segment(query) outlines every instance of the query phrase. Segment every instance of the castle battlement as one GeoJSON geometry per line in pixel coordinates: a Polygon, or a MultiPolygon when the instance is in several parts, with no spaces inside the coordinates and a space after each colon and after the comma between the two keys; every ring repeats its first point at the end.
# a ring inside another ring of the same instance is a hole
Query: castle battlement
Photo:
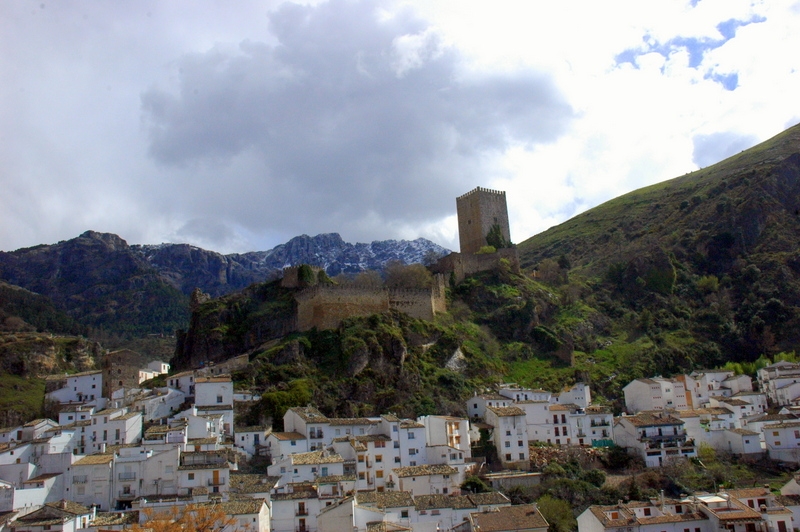
{"type": "Polygon", "coordinates": [[[457,201],[468,197],[473,194],[481,192],[485,193],[494,194],[505,196],[507,192],[503,191],[495,190],[482,187],[476,187],[476,188],[458,197],[457,196],[457,201]]]}

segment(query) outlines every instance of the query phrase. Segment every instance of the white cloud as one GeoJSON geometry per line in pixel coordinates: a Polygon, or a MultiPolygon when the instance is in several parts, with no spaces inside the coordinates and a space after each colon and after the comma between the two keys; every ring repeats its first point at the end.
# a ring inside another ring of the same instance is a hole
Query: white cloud
{"type": "Polygon", "coordinates": [[[515,1],[421,0],[373,3],[338,0],[296,6],[250,0],[235,3],[143,0],[132,3],[0,2],[0,154],[0,250],[71,238],[87,229],[116,232],[131,242],[187,241],[227,252],[269,248],[297,234],[339,231],[349,240],[427,237],[455,248],[454,197],[478,185],[507,190],[514,238],[516,242],[621,193],[684,173],[751,142],[764,140],[800,118],[795,101],[800,89],[800,3],[795,1],[703,0],[699,2],[581,1],[522,3],[515,1]]]}

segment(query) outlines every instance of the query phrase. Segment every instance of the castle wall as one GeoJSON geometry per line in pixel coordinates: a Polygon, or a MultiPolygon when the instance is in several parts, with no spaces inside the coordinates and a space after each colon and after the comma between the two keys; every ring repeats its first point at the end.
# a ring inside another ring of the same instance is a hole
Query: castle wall
{"type": "Polygon", "coordinates": [[[354,316],[364,316],[384,312],[390,309],[388,293],[384,290],[355,287],[333,287],[315,287],[304,290],[296,295],[297,304],[297,327],[299,331],[306,331],[316,327],[320,329],[330,329],[337,328],[343,319],[354,316]]]}
{"type": "Polygon", "coordinates": [[[465,254],[477,253],[480,248],[487,245],[486,236],[494,224],[498,225],[504,238],[510,242],[510,233],[506,197],[505,191],[497,191],[478,187],[456,199],[458,220],[460,251],[465,254]]]}
{"type": "Polygon", "coordinates": [[[391,289],[350,286],[318,286],[303,290],[295,296],[297,303],[297,329],[302,332],[315,327],[319,329],[336,329],[344,319],[355,316],[366,316],[383,312],[393,309],[398,310],[418,319],[432,320],[436,312],[446,312],[445,285],[444,275],[436,275],[434,279],[434,286],[430,289],[391,289]]]}
{"type": "Polygon", "coordinates": [[[456,283],[462,282],[465,278],[478,272],[491,270],[499,268],[501,259],[505,259],[509,261],[513,273],[520,274],[520,265],[518,252],[515,247],[499,249],[495,253],[485,254],[477,254],[453,253],[439,260],[432,268],[433,272],[444,274],[451,272],[454,274],[456,283]]]}
{"type": "MultiPolygon", "coordinates": [[[[281,286],[285,288],[296,288],[300,286],[299,271],[300,266],[291,266],[283,269],[283,276],[281,280],[281,286]]],[[[311,284],[316,284],[316,280],[319,273],[323,268],[315,266],[310,266],[313,272],[315,281],[311,284]]]]}

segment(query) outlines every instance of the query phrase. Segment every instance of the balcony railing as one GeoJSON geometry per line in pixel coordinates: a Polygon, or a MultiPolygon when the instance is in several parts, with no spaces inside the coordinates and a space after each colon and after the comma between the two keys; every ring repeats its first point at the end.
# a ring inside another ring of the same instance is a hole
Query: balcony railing
{"type": "Polygon", "coordinates": [[[135,472],[120,472],[118,475],[118,479],[121,481],[131,481],[136,480],[136,476],[137,476],[135,472]]]}
{"type": "Polygon", "coordinates": [[[591,421],[590,426],[593,427],[605,426],[609,426],[610,424],[608,421],[604,420],[602,421],[591,421]]]}
{"type": "Polygon", "coordinates": [[[118,498],[121,499],[132,499],[136,498],[136,492],[133,490],[128,491],[122,490],[119,493],[118,498]]]}
{"type": "Polygon", "coordinates": [[[86,475],[83,475],[79,476],[74,476],[73,479],[73,484],[84,484],[88,482],[88,476],[86,475]]]}
{"type": "Polygon", "coordinates": [[[207,485],[210,486],[221,486],[225,484],[225,479],[221,478],[215,480],[213,479],[208,479],[207,481],[207,485]]]}
{"type": "Polygon", "coordinates": [[[387,481],[385,484],[386,487],[391,489],[395,487],[395,482],[390,480],[391,481],[387,481]]]}
{"type": "Polygon", "coordinates": [[[307,516],[308,514],[308,510],[306,509],[297,509],[295,513],[296,516],[307,516]]]}

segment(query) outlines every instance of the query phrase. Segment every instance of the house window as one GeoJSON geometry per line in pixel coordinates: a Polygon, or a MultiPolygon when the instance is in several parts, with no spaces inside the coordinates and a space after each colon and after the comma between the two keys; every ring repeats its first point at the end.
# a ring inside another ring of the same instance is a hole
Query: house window
{"type": "Polygon", "coordinates": [[[358,475],[359,480],[365,480],[365,473],[363,472],[359,472],[358,475]]]}
{"type": "Polygon", "coordinates": [[[385,448],[385,442],[383,441],[377,441],[374,443],[374,447],[377,448],[385,448]]]}
{"type": "Polygon", "coordinates": [[[519,453],[519,459],[524,461],[525,457],[524,453],[519,453]]]}
{"type": "Polygon", "coordinates": [[[511,454],[509,453],[505,455],[507,461],[511,461],[511,454]]]}
{"type": "Polygon", "coordinates": [[[412,456],[417,454],[417,450],[415,448],[411,448],[410,450],[409,448],[409,455],[413,455],[412,456]]]}
{"type": "Polygon", "coordinates": [[[511,431],[509,430],[506,431],[506,436],[511,436],[511,431]]]}
{"type": "Polygon", "coordinates": [[[194,480],[195,476],[195,474],[193,473],[188,473],[188,480],[194,480]]]}
{"type": "Polygon", "coordinates": [[[504,444],[506,448],[510,448],[510,446],[511,446],[509,441],[505,441],[504,444]]]}
{"type": "Polygon", "coordinates": [[[376,455],[375,458],[375,462],[377,463],[381,463],[382,461],[382,455],[376,455]]]}
{"type": "Polygon", "coordinates": [[[644,508],[643,511],[644,516],[650,516],[651,514],[651,509],[649,508],[644,508]]]}
{"type": "Polygon", "coordinates": [[[401,513],[401,518],[406,519],[408,518],[409,514],[408,510],[402,510],[401,513]]]}
{"type": "Polygon", "coordinates": [[[376,478],[383,478],[384,471],[381,469],[377,469],[375,473],[376,473],[376,478]]]}
{"type": "Polygon", "coordinates": [[[223,402],[223,397],[221,395],[217,395],[219,396],[216,396],[216,401],[218,404],[223,402]]]}
{"type": "Polygon", "coordinates": [[[523,446],[523,442],[522,440],[518,440],[518,447],[522,447],[523,446]]]}
{"type": "Polygon", "coordinates": [[[415,433],[411,432],[409,432],[408,435],[408,439],[415,439],[415,433]]]}

